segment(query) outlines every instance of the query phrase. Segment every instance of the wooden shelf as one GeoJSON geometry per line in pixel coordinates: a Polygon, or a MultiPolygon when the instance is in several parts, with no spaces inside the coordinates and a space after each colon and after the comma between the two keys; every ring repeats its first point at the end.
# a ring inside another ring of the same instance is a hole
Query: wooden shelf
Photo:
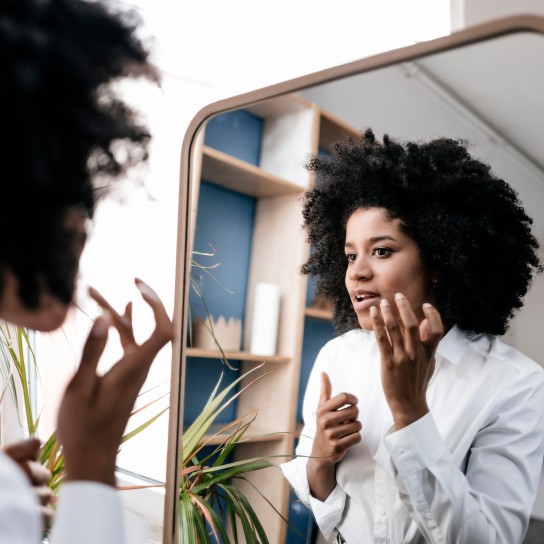
{"type": "MultiPolygon", "coordinates": [[[[252,429],[251,427],[245,434],[240,444],[246,443],[249,441],[257,443],[266,442],[277,442],[282,440],[285,436],[285,434],[276,432],[272,433],[257,429],[252,429]]],[[[229,429],[223,434],[218,434],[227,423],[219,423],[211,426],[208,433],[201,439],[201,444],[205,443],[210,446],[215,446],[221,444],[234,429],[235,428],[229,429]]]]}
{"type": "Polygon", "coordinates": [[[202,179],[241,193],[258,198],[301,193],[305,188],[264,171],[258,167],[207,146],[203,146],[202,179]]]}
{"type": "Polygon", "coordinates": [[[327,309],[318,308],[306,307],[304,312],[305,316],[317,319],[328,320],[332,320],[333,314],[331,310],[327,309]]]}
{"type": "Polygon", "coordinates": [[[285,364],[290,362],[290,357],[280,356],[279,355],[269,356],[254,354],[247,352],[225,352],[222,354],[218,351],[212,351],[199,348],[188,347],[186,350],[186,355],[191,357],[220,359],[224,357],[230,361],[242,361],[259,363],[264,362],[285,364]]]}
{"type": "Polygon", "coordinates": [[[328,113],[322,111],[320,118],[320,128],[319,147],[326,149],[331,149],[335,143],[350,136],[357,138],[361,136],[361,131],[355,129],[343,121],[328,113]]]}

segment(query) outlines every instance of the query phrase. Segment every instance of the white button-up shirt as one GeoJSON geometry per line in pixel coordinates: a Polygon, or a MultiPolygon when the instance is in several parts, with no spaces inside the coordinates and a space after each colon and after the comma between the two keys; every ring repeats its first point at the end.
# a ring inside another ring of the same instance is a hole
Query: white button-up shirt
{"type": "Polygon", "coordinates": [[[373,333],[360,330],[351,331],[325,345],[318,356],[310,376],[304,400],[304,425],[294,460],[282,465],[282,470],[303,503],[310,507],[324,536],[329,539],[336,527],[349,544],[386,543],[396,544],[405,543],[514,544],[522,542],[536,495],[544,452],[544,373],[542,367],[492,336],[483,336],[473,341],[454,326],[441,341],[437,350],[435,371],[427,391],[430,413],[406,428],[394,431],[392,416],[382,389],[379,351],[373,333]],[[320,374],[324,371],[330,375],[334,395],[344,391],[355,394],[359,402],[362,442],[348,450],[336,470],[336,487],[324,503],[311,496],[306,475],[306,464],[315,434],[316,410],[320,394],[320,374]]]}
{"type": "MultiPolygon", "coordinates": [[[[131,525],[127,523],[128,512],[124,513],[119,493],[111,486],[94,482],[74,482],[63,483],[58,505],[56,509],[55,522],[50,541],[54,544],[142,544],[147,541],[147,528],[141,521],[136,534],[131,530],[131,525]]],[[[0,451],[0,544],[38,544],[42,542],[42,522],[37,497],[29,484],[27,476],[23,472],[8,456],[0,451]]]]}

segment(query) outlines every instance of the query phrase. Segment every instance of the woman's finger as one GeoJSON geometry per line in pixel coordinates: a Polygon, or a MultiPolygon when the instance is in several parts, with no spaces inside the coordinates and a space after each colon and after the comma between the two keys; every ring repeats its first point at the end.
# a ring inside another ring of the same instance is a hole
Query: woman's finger
{"type": "Polygon", "coordinates": [[[136,285],[140,291],[144,299],[150,306],[153,312],[155,319],[155,328],[149,338],[135,349],[129,353],[125,353],[125,357],[110,369],[108,374],[111,378],[120,382],[124,381],[130,383],[139,388],[144,382],[151,364],[157,354],[173,337],[173,330],[172,323],[166,312],[165,308],[157,294],[146,284],[142,280],[136,279],[136,285]]]}
{"type": "Polygon", "coordinates": [[[28,460],[27,464],[29,472],[29,476],[32,483],[37,486],[48,486],[49,482],[51,478],[51,471],[44,466],[39,462],[35,460],[28,460]]]}
{"type": "Polygon", "coordinates": [[[32,437],[13,444],[10,444],[4,447],[4,452],[8,454],[11,458],[17,462],[37,459],[39,454],[39,450],[41,443],[39,439],[35,437],[32,437]]]}
{"type": "Polygon", "coordinates": [[[84,388],[90,391],[95,387],[96,371],[101,356],[105,348],[108,337],[108,330],[111,323],[111,317],[107,314],[99,316],[95,321],[83,348],[81,360],[79,367],[71,381],[68,387],[79,387],[84,388]]]}
{"type": "Polygon", "coordinates": [[[323,403],[331,398],[332,389],[332,385],[329,377],[327,373],[323,372],[321,374],[321,386],[319,403],[323,403]]]}
{"type": "Polygon", "coordinates": [[[377,307],[373,306],[370,309],[370,316],[373,329],[377,342],[382,362],[388,363],[392,363],[392,347],[387,334],[382,316],[377,307]]]}
{"type": "Polygon", "coordinates": [[[152,351],[158,352],[166,343],[172,339],[173,335],[173,327],[170,319],[162,302],[155,291],[148,285],[140,279],[136,277],[135,282],[137,287],[140,291],[143,298],[150,306],[154,314],[156,326],[150,337],[142,346],[152,351]]]}
{"type": "Polygon", "coordinates": [[[405,351],[404,340],[400,325],[397,320],[388,301],[386,299],[382,299],[380,305],[381,312],[385,328],[387,332],[392,348],[393,354],[399,355],[405,351]]]}
{"type": "Polygon", "coordinates": [[[91,298],[97,302],[103,310],[108,312],[111,316],[112,325],[116,328],[119,334],[121,343],[124,349],[135,344],[136,344],[133,331],[132,322],[132,310],[131,303],[127,304],[124,315],[119,314],[103,296],[97,290],[90,286],[88,291],[91,298]]]}
{"type": "Polygon", "coordinates": [[[404,329],[404,343],[405,349],[409,356],[413,358],[416,356],[417,351],[417,347],[420,342],[419,323],[417,318],[412,308],[408,299],[401,293],[396,293],[395,300],[399,315],[402,321],[402,325],[404,329]]]}
{"type": "Polygon", "coordinates": [[[347,421],[330,429],[327,430],[327,436],[329,440],[334,440],[338,441],[346,437],[360,432],[362,428],[362,424],[357,420],[350,420],[352,421],[347,421]]]}
{"type": "Polygon", "coordinates": [[[332,411],[339,410],[343,407],[350,406],[354,406],[358,404],[358,400],[356,396],[351,393],[346,392],[342,392],[327,400],[321,403],[326,411],[332,411]]]}
{"type": "Polygon", "coordinates": [[[423,304],[423,309],[426,319],[421,324],[419,334],[420,332],[421,341],[425,347],[428,353],[434,355],[438,345],[444,333],[444,329],[442,320],[440,314],[436,308],[428,303],[423,304]]]}

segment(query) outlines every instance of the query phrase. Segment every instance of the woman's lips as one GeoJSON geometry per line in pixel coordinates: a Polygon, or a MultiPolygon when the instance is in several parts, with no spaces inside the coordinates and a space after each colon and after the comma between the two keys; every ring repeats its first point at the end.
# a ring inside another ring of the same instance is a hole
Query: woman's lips
{"type": "Polygon", "coordinates": [[[353,298],[353,305],[355,312],[358,312],[368,310],[372,306],[378,306],[381,300],[380,296],[376,294],[371,295],[364,295],[362,300],[358,300],[357,298],[353,298]]]}

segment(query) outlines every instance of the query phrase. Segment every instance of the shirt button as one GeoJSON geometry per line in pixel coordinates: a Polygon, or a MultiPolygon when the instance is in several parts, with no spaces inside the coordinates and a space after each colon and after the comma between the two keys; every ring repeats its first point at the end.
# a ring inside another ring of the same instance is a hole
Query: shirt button
{"type": "Polygon", "coordinates": [[[382,517],[385,515],[385,511],[383,507],[379,506],[376,509],[376,513],[377,517],[381,518],[382,517]]]}

